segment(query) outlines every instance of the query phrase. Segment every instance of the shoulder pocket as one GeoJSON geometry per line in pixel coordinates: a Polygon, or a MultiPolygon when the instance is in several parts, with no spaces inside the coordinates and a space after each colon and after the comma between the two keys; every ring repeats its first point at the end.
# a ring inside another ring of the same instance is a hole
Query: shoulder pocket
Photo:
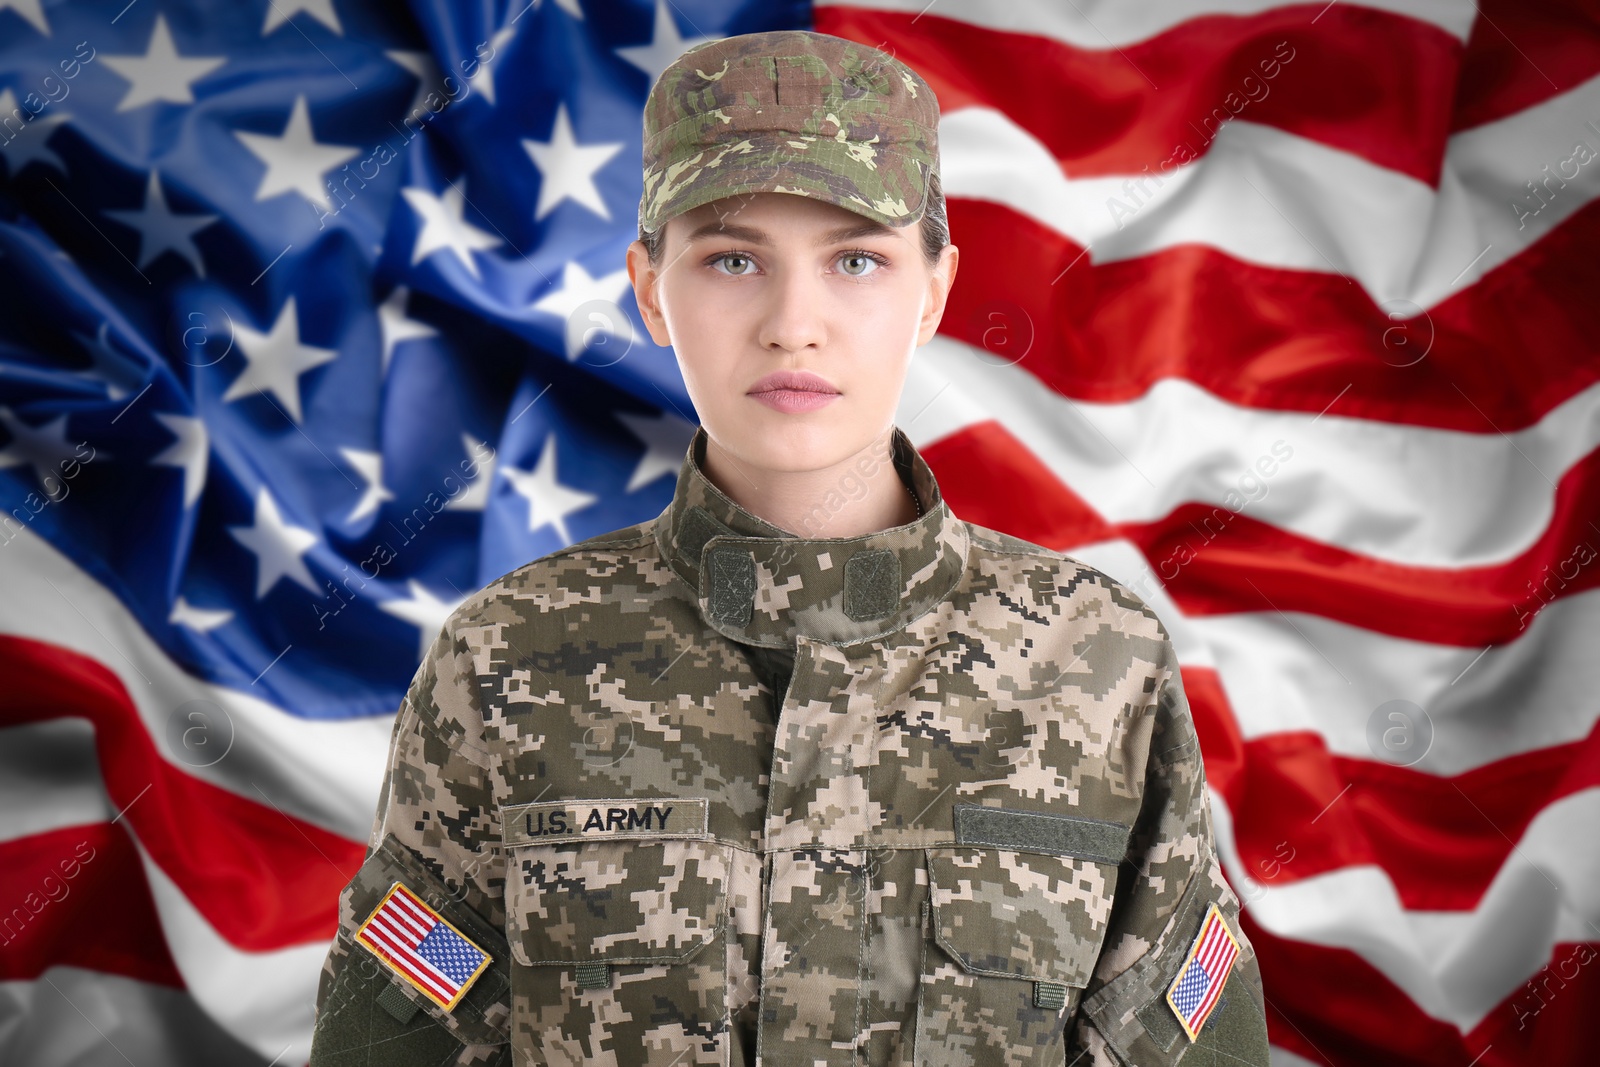
{"type": "Polygon", "coordinates": [[[726,1032],[728,1002],[725,930],[730,847],[712,839],[591,840],[508,847],[506,899],[514,994],[535,1025],[518,1031],[537,1062],[543,1056],[600,1057],[603,1049],[566,1040],[560,1035],[625,1032],[643,1039],[665,1063],[680,1055],[687,1064],[716,1052],[726,1032]]]}
{"type": "Polygon", "coordinates": [[[341,897],[341,928],[329,955],[334,970],[319,1000],[310,1061],[311,1067],[341,1067],[368,1064],[371,1046],[379,1041],[387,1051],[385,1062],[408,1067],[452,1063],[467,1045],[491,1049],[508,1042],[510,968],[506,942],[502,934],[469,907],[454,898],[410,850],[388,836],[367,859],[341,897]],[[395,882],[408,888],[492,958],[451,1011],[445,1011],[399,977],[380,958],[356,941],[352,934],[382,902],[395,882]]]}
{"type": "Polygon", "coordinates": [[[1114,897],[1119,866],[1107,860],[980,844],[925,848],[929,886],[929,940],[922,965],[916,1059],[920,1063],[1003,1062],[1018,1064],[1058,1064],[1064,1057],[1064,1027],[1096,965],[1114,897]]]}

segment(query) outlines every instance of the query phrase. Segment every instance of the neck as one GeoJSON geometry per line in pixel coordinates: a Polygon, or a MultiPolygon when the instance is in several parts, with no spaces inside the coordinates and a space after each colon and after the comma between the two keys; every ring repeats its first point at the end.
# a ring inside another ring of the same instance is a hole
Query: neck
{"type": "Polygon", "coordinates": [[[731,455],[708,436],[701,470],[721,492],[757,517],[802,538],[856,537],[912,522],[918,517],[918,506],[891,460],[891,430],[858,452],[829,467],[804,471],[778,471],[754,467],[731,455]]]}

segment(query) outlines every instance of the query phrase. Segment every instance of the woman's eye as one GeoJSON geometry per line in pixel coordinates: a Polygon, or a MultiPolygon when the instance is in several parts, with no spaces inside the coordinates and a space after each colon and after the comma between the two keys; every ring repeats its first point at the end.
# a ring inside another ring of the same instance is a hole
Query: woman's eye
{"type": "Polygon", "coordinates": [[[879,265],[875,259],[862,253],[854,252],[848,252],[841,254],[839,261],[845,274],[858,277],[866,276],[876,270],[879,265]]]}
{"type": "Polygon", "coordinates": [[[737,268],[731,267],[724,272],[737,276],[748,273],[751,262],[750,257],[734,253],[730,253],[717,257],[715,262],[719,264],[738,264],[737,268]]]}

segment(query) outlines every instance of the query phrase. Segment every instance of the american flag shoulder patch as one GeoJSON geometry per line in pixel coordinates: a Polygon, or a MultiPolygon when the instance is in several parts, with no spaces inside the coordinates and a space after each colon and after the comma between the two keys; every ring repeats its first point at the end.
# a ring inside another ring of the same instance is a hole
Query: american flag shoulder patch
{"type": "Polygon", "coordinates": [[[355,933],[355,940],[375,954],[384,964],[446,1011],[452,1010],[491,961],[491,957],[402,884],[397,881],[355,933]]]}
{"type": "Polygon", "coordinates": [[[1177,1016],[1191,1042],[1196,1041],[1200,1030],[1219,1001],[1232,967],[1240,952],[1239,944],[1218,906],[1213,902],[1189,951],[1175,978],[1166,991],[1166,1001],[1177,1016]]]}

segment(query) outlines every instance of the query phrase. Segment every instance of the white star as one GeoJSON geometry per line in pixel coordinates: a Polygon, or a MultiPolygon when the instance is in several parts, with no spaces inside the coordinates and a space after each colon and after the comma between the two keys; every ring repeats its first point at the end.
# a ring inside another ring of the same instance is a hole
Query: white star
{"type": "Polygon", "coordinates": [[[140,236],[138,267],[142,269],[168,249],[187,259],[201,278],[205,276],[204,265],[199,251],[192,240],[192,234],[217,220],[218,216],[202,215],[179,215],[172,213],[165,200],[157,170],[152,169],[149,175],[144,204],[141,210],[106,210],[105,214],[138,231],[140,236]]]}
{"type": "Polygon", "coordinates": [[[178,54],[163,14],[158,15],[145,55],[108,55],[100,57],[102,62],[131,84],[116,109],[120,113],[153,101],[165,101],[183,104],[194,103],[191,85],[228,61],[226,56],[184,58],[178,54]]]}
{"type": "Polygon", "coordinates": [[[503,51],[515,35],[516,30],[512,25],[503,28],[490,38],[488,45],[492,49],[490,60],[479,64],[470,81],[483,95],[491,106],[495,105],[496,98],[494,77],[497,63],[501,57],[503,51]]]}
{"type": "Polygon", "coordinates": [[[253,526],[228,526],[229,533],[257,557],[256,599],[261,599],[282,577],[288,577],[315,594],[322,595],[302,557],[319,540],[313,531],[287,523],[265,486],[257,491],[253,526]]]}
{"type": "Polygon", "coordinates": [[[616,417],[632,433],[646,444],[646,450],[636,465],[624,492],[631,493],[666,473],[676,474],[680,469],[695,427],[678,417],[667,412],[652,417],[617,411],[616,417]]]}
{"type": "Polygon", "coordinates": [[[72,330],[72,336],[89,352],[92,362],[90,367],[72,373],[104,385],[109,399],[118,400],[127,394],[129,390],[143,382],[144,374],[130,365],[128,358],[115,351],[109,343],[109,321],[103,319],[94,338],[72,330]]]}
{"type": "Polygon", "coordinates": [[[416,94],[406,110],[406,114],[410,116],[423,106],[425,100],[431,91],[430,86],[442,83],[437,65],[431,53],[425,51],[385,50],[385,55],[412,75],[419,82],[416,94]]]}
{"type": "Polygon", "coordinates": [[[501,242],[499,238],[466,222],[464,218],[465,203],[464,178],[448,186],[439,196],[420,188],[405,188],[400,191],[424,223],[414,247],[411,265],[415,266],[434,252],[444,248],[451,251],[475,279],[480,279],[479,269],[471,253],[496,248],[501,242]]]}
{"type": "Polygon", "coordinates": [[[342,27],[330,0],[269,0],[268,12],[261,32],[264,36],[287,21],[294,14],[303,11],[328,26],[335,33],[343,35],[342,27]]]}
{"type": "Polygon", "coordinates": [[[154,415],[177,440],[149,462],[176,467],[183,471],[183,496],[185,509],[193,506],[203,488],[206,477],[209,454],[209,442],[207,430],[202,418],[175,414],[158,413],[154,415]]]}
{"type": "Polygon", "coordinates": [[[418,658],[424,657],[431,643],[439,633],[450,616],[466,598],[460,598],[452,602],[440,600],[432,594],[416,579],[408,579],[409,598],[397,597],[379,604],[381,610],[418,627],[420,634],[418,658]]]}
{"type": "Polygon", "coordinates": [[[284,132],[278,136],[235,130],[234,134],[267,168],[254,197],[258,202],[285,192],[297,192],[307,200],[330,212],[333,208],[325,184],[324,174],[360,154],[360,148],[317,142],[314,137],[306,97],[297,95],[284,132]]]}
{"type": "Polygon", "coordinates": [[[230,621],[234,614],[230,609],[205,609],[189,604],[184,597],[180,594],[174,603],[167,621],[174,625],[181,625],[200,633],[206,633],[230,621]]]}
{"type": "Polygon", "coordinates": [[[483,511],[486,507],[494,473],[497,456],[486,443],[477,439],[470,434],[463,432],[462,439],[468,458],[477,460],[478,473],[460,494],[451,498],[445,510],[483,511]]]}
{"type": "Polygon", "coordinates": [[[410,290],[404,285],[397,287],[383,303],[377,307],[381,336],[381,373],[386,374],[395,346],[403,341],[437,336],[438,331],[430,325],[408,317],[405,310],[410,290]]]}
{"type": "Polygon", "coordinates": [[[571,199],[609,221],[611,216],[594,182],[594,174],[625,145],[619,142],[584,146],[577,144],[564,102],[558,108],[550,140],[546,143],[523,138],[522,144],[541,175],[535,220],[541,220],[564,199],[571,199]]]}
{"type": "MultiPolygon", "coordinates": [[[[567,319],[585,303],[598,300],[609,302],[628,325],[610,328],[613,324],[609,322],[596,323],[615,336],[628,341],[631,330],[631,322],[616,303],[631,284],[624,268],[598,279],[593,278],[576,260],[568,260],[565,264],[560,288],[551,291],[534,303],[531,309],[567,319]]],[[[572,362],[584,349],[584,334],[569,329],[566,333],[567,358],[572,362]]]]}
{"type": "Polygon", "coordinates": [[[719,38],[701,36],[686,39],[681,36],[670,12],[667,0],[657,0],[651,44],[615,48],[615,52],[624,59],[644,71],[653,85],[662,72],[687,49],[703,42],[719,38]]]}
{"type": "Polygon", "coordinates": [[[382,453],[341,447],[339,451],[367,484],[363,495],[347,518],[346,522],[354,522],[376,512],[382,502],[394,499],[394,494],[382,483],[382,453]]]}
{"type": "MultiPolygon", "coordinates": [[[[40,0],[0,0],[0,11],[11,9],[16,11],[18,15],[33,25],[43,36],[50,36],[51,33],[42,10],[40,0]]],[[[12,112],[8,109],[3,113],[8,115],[12,112]]]]}
{"type": "Polygon", "coordinates": [[[555,527],[564,545],[573,542],[565,521],[568,515],[597,501],[598,496],[564,486],[558,481],[556,471],[556,439],[553,433],[548,436],[535,468],[530,472],[511,467],[501,468],[517,493],[525,498],[529,505],[529,533],[535,532],[547,524],[555,527]]]}
{"type": "Polygon", "coordinates": [[[289,296],[269,333],[263,334],[241,324],[234,324],[234,335],[247,362],[246,368],[231,384],[221,399],[228,401],[241,397],[270,391],[286,405],[290,417],[297,423],[302,421],[298,378],[304,372],[336,358],[337,351],[300,344],[294,296],[289,296]]]}
{"type": "MultiPolygon", "coordinates": [[[[46,112],[30,120],[15,132],[9,127],[0,127],[0,132],[6,139],[0,140],[0,154],[5,157],[11,178],[15,179],[28,163],[36,161],[50,165],[65,173],[65,164],[46,145],[52,128],[69,120],[73,115],[65,112],[46,112]]],[[[11,88],[0,89],[0,119],[14,119],[17,113],[28,114],[20,105],[11,88]]]]}
{"type": "Polygon", "coordinates": [[[68,416],[63,414],[37,427],[25,423],[9,408],[0,406],[0,423],[12,439],[0,452],[0,468],[30,464],[41,485],[52,498],[62,483],[63,468],[69,461],[81,463],[105,457],[105,453],[96,451],[86,458],[79,455],[75,446],[68,444],[65,438],[68,416]]]}
{"type": "Polygon", "coordinates": [[[579,20],[583,20],[584,16],[579,4],[579,0],[556,0],[557,6],[565,11],[575,19],[579,20]]]}

